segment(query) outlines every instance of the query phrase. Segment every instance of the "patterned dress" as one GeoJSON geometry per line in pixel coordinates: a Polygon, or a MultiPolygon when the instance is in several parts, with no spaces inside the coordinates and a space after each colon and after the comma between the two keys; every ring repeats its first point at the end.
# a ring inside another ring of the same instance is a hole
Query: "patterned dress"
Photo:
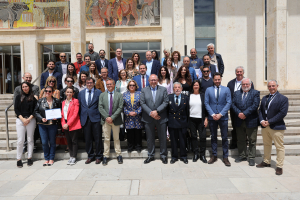
{"type": "Polygon", "coordinates": [[[124,108],[125,124],[125,128],[128,129],[142,129],[144,126],[143,122],[141,121],[142,117],[142,110],[140,102],[140,97],[141,93],[140,91],[136,91],[134,95],[134,101],[132,106],[131,99],[131,95],[129,91],[128,91],[123,94],[124,108]],[[138,114],[135,116],[129,116],[130,111],[131,112],[135,112],[138,114]]]}

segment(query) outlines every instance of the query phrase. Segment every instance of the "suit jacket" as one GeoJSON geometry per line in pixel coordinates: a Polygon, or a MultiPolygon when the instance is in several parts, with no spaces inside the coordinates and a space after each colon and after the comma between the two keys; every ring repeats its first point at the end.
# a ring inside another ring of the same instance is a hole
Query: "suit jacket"
{"type": "Polygon", "coordinates": [[[97,89],[103,91],[101,92],[105,92],[105,88],[104,83],[102,78],[99,78],[96,83],[96,87],[97,89]]]}
{"type": "Polygon", "coordinates": [[[168,106],[168,127],[173,128],[186,128],[188,127],[189,109],[189,97],[183,94],[181,94],[181,97],[180,104],[177,106],[175,102],[174,97],[175,94],[170,94],[168,97],[169,101],[168,106]]]}
{"type": "MultiPolygon", "coordinates": [[[[120,125],[123,123],[122,120],[121,113],[123,110],[123,97],[121,93],[115,91],[113,97],[113,103],[112,116],[110,116],[112,118],[114,126],[115,125],[120,125]]],[[[100,112],[102,116],[101,122],[102,126],[104,124],[107,117],[109,117],[109,112],[108,97],[108,91],[106,91],[100,95],[99,98],[99,103],[98,108],[99,106],[99,112],[100,112]]]]}
{"type": "MultiPolygon", "coordinates": [[[[62,71],[61,61],[59,61],[55,63],[55,69],[54,70],[62,74],[63,74],[62,71]]],[[[69,62],[66,62],[66,64],[69,64],[69,62]]]]}
{"type": "Polygon", "coordinates": [[[95,63],[97,67],[98,72],[101,73],[101,69],[104,67],[108,68],[108,62],[109,62],[106,58],[104,61],[105,65],[104,63],[104,66],[102,66],[101,59],[97,59],[95,62],[95,63]]]}
{"type": "Polygon", "coordinates": [[[221,116],[220,120],[228,120],[228,110],[230,109],[232,101],[231,102],[231,97],[229,88],[222,86],[220,86],[221,90],[220,92],[218,102],[215,96],[215,88],[213,87],[208,87],[205,93],[205,106],[207,111],[209,115],[208,118],[209,120],[213,120],[212,114],[218,114],[218,113],[222,114],[222,118],[221,116]]]}
{"type": "Polygon", "coordinates": [[[94,123],[94,122],[98,122],[101,120],[101,116],[98,109],[98,103],[99,97],[102,92],[100,90],[96,89],[94,89],[94,92],[92,100],[90,104],[91,105],[87,105],[86,99],[85,97],[85,93],[87,89],[87,88],[79,92],[78,98],[80,105],[80,118],[81,124],[83,127],[86,123],[88,116],[90,120],[90,121],[94,123]]]}
{"type": "Polygon", "coordinates": [[[157,121],[161,124],[166,123],[168,120],[167,114],[168,98],[167,88],[161,86],[157,86],[156,96],[155,98],[155,102],[153,102],[152,92],[151,91],[150,86],[148,86],[144,88],[143,87],[140,99],[142,108],[143,110],[142,117],[142,121],[146,123],[151,123],[155,119],[150,116],[150,112],[156,110],[161,118],[157,121]]]}
{"type": "MultiPolygon", "coordinates": [[[[236,78],[232,79],[232,80],[228,82],[227,86],[230,90],[231,94],[232,99],[233,98],[234,90],[236,82],[236,78]]],[[[252,82],[251,89],[254,89],[254,85],[252,82]]]]}
{"type": "Polygon", "coordinates": [[[277,94],[270,103],[269,108],[267,114],[265,113],[266,109],[266,102],[269,97],[269,95],[264,96],[262,99],[261,104],[259,110],[259,123],[263,120],[268,121],[270,125],[270,128],[274,130],[286,130],[286,128],[285,123],[283,119],[287,115],[289,103],[287,97],[277,92],[277,94]]]}
{"type": "MultiPolygon", "coordinates": [[[[223,75],[225,67],[224,66],[223,59],[222,61],[222,56],[220,54],[216,53],[215,52],[216,56],[218,65],[219,72],[223,75]]],[[[207,54],[209,55],[209,51],[207,54]]]]}
{"type": "MultiPolygon", "coordinates": [[[[154,58],[152,64],[151,74],[156,74],[157,76],[161,67],[160,62],[158,60],[154,60],[154,58]]],[[[142,63],[146,65],[147,60],[143,60],[142,63]]]]}
{"type": "Polygon", "coordinates": [[[123,94],[124,110],[125,124],[125,128],[128,129],[141,129],[145,126],[143,126],[143,122],[141,121],[142,117],[142,108],[140,102],[141,91],[136,91],[134,95],[134,102],[132,106],[131,101],[131,95],[129,91],[128,91],[124,93],[123,94]],[[131,112],[135,112],[138,114],[135,116],[129,116],[130,111],[131,112]]]}
{"type": "Polygon", "coordinates": [[[234,119],[236,127],[240,127],[243,121],[247,122],[246,123],[247,128],[254,128],[258,126],[258,109],[260,102],[260,92],[256,90],[252,89],[250,89],[244,101],[244,103],[242,103],[243,90],[239,90],[235,92],[234,93],[231,108],[233,109],[234,113],[235,119],[234,119]],[[240,119],[238,116],[239,113],[243,113],[246,117],[246,119],[244,120],[240,119]]]}
{"type": "MultiPolygon", "coordinates": [[[[58,90],[62,89],[62,74],[54,70],[53,75],[56,78],[57,82],[57,88],[58,90]]],[[[40,84],[40,88],[43,89],[45,85],[46,81],[49,76],[49,72],[47,71],[41,74],[40,84]]]]}
{"type": "MultiPolygon", "coordinates": [[[[116,59],[116,57],[111,59],[110,59],[108,63],[108,77],[109,77],[115,80],[116,83],[119,78],[118,77],[119,70],[118,72],[118,67],[116,59]]],[[[122,58],[124,69],[126,68],[126,59],[124,58],[122,58]]]]}
{"type": "Polygon", "coordinates": [[[82,128],[80,123],[79,110],[79,103],[78,99],[72,98],[72,100],[69,105],[67,113],[67,123],[65,122],[64,113],[64,109],[63,111],[65,104],[66,100],[63,101],[62,105],[62,109],[61,116],[62,114],[61,122],[62,127],[63,125],[68,124],[69,128],[69,131],[72,131],[77,130],[82,128]]]}
{"type": "MultiPolygon", "coordinates": [[[[137,82],[139,89],[138,87],[137,91],[141,91],[142,90],[142,86],[141,79],[142,79],[141,75],[136,75],[138,76],[134,76],[133,79],[134,80],[137,82]]],[[[149,86],[149,76],[148,75],[144,75],[146,76],[146,83],[145,87],[149,86]]]]}

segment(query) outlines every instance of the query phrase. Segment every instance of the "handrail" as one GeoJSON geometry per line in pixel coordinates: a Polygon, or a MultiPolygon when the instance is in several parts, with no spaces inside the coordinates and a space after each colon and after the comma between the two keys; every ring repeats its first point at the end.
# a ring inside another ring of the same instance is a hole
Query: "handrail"
{"type": "MultiPolygon", "coordinates": [[[[8,122],[8,111],[14,103],[11,103],[5,110],[5,116],[6,132],[6,150],[7,152],[10,151],[9,142],[9,137],[8,122]]],[[[41,77],[42,73],[43,73],[49,70],[48,69],[47,67],[31,84],[33,84],[41,77]]]]}

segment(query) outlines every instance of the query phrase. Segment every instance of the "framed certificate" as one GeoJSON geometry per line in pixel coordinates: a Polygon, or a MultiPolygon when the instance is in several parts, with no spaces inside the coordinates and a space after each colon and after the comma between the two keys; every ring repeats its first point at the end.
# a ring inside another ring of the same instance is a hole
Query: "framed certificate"
{"type": "Polygon", "coordinates": [[[57,109],[53,109],[45,110],[46,119],[48,120],[57,119],[61,118],[61,109],[59,108],[55,108],[57,109]]]}

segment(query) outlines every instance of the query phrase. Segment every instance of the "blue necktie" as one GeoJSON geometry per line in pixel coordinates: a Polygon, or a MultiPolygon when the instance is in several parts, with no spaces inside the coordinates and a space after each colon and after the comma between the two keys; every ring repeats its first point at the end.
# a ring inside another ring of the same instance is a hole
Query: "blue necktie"
{"type": "Polygon", "coordinates": [[[91,101],[91,90],[87,91],[89,92],[88,101],[88,105],[90,105],[91,101]]]}
{"type": "Polygon", "coordinates": [[[219,87],[217,87],[217,98],[216,98],[218,102],[219,96],[219,87]]]}
{"type": "Polygon", "coordinates": [[[242,104],[244,104],[246,98],[246,94],[248,93],[244,93],[242,99],[242,104]]]}

